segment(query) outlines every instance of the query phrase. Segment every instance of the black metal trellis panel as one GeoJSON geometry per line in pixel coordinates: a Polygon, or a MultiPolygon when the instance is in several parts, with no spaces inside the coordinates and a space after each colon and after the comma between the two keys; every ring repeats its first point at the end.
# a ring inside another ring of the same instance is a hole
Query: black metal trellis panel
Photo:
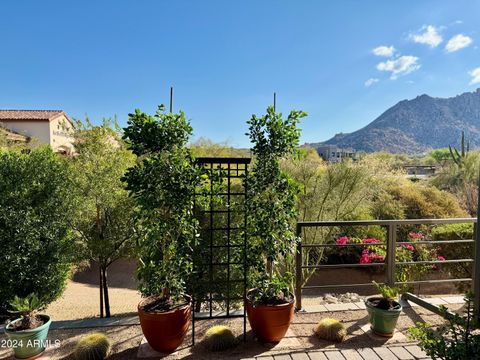
{"type": "Polygon", "coordinates": [[[204,223],[200,222],[201,230],[200,243],[198,247],[201,252],[201,262],[194,255],[193,268],[194,272],[207,269],[204,279],[198,280],[196,284],[207,297],[199,298],[200,294],[193,292],[192,341],[195,344],[195,322],[201,320],[235,318],[242,317],[244,326],[243,339],[246,340],[246,310],[244,304],[247,288],[247,221],[246,204],[248,197],[246,184],[243,180],[248,174],[248,167],[251,158],[201,157],[197,161],[197,165],[202,167],[208,176],[210,184],[209,193],[195,194],[196,200],[199,196],[208,197],[208,204],[207,208],[196,207],[196,216],[202,219],[204,223]],[[216,279],[214,269],[223,269],[226,273],[226,279],[216,279]],[[225,310],[221,312],[214,311],[214,303],[225,303],[225,310]],[[235,300],[241,302],[243,310],[232,310],[232,304],[235,300]],[[215,293],[218,285],[225,285],[221,290],[226,290],[226,294],[221,296],[215,293]],[[232,201],[232,197],[242,197],[243,204],[238,208],[236,202],[232,201]],[[227,198],[223,208],[215,203],[217,198],[227,198]],[[196,307],[206,303],[207,307],[206,311],[196,313],[196,307]],[[217,242],[217,234],[225,233],[220,243],[217,242]],[[232,181],[235,181],[240,190],[232,188],[232,181]],[[215,189],[215,183],[220,185],[220,189],[215,189]],[[220,260],[216,259],[220,253],[220,260]],[[232,291],[234,285],[238,286],[232,291]],[[232,238],[237,240],[232,243],[232,238]],[[222,216],[224,221],[221,223],[222,216]]]}

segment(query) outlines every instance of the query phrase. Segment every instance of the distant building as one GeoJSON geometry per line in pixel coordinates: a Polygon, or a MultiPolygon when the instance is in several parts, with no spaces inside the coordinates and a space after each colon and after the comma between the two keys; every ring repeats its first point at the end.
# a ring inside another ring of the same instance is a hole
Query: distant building
{"type": "Polygon", "coordinates": [[[316,148],[318,153],[323,160],[330,162],[339,162],[346,159],[350,159],[354,160],[356,157],[356,151],[352,148],[341,148],[335,145],[321,145],[316,148]]]}
{"type": "Polygon", "coordinates": [[[23,136],[36,139],[41,143],[50,145],[54,151],[61,153],[69,154],[74,151],[73,144],[74,139],[73,137],[74,125],[68,116],[61,110],[0,110],[0,127],[9,130],[13,134],[23,135],[23,136]]]}
{"type": "Polygon", "coordinates": [[[436,174],[437,167],[432,165],[407,165],[402,167],[404,169],[406,173],[406,177],[414,181],[428,178],[436,174]]]}

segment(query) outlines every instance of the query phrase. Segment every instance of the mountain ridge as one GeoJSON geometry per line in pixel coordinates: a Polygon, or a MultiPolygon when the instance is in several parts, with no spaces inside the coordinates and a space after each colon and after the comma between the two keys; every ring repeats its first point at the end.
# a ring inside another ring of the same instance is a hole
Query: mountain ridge
{"type": "Polygon", "coordinates": [[[372,152],[379,151],[385,151],[393,153],[400,153],[415,154],[424,153],[432,149],[448,147],[450,145],[458,146],[461,133],[463,131],[472,148],[480,147],[480,88],[472,92],[467,92],[448,98],[432,97],[426,94],[422,94],[410,100],[403,100],[388,109],[370,123],[359,130],[349,133],[341,133],[324,142],[305,144],[314,147],[322,145],[336,145],[340,147],[351,147],[358,151],[372,152]]]}

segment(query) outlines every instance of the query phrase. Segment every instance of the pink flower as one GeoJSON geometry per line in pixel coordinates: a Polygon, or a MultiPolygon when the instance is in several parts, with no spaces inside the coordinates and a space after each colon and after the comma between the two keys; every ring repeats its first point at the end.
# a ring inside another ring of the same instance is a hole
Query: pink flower
{"type": "Polygon", "coordinates": [[[375,244],[380,243],[380,240],[379,240],[375,238],[368,238],[361,241],[365,244],[375,244]]]}
{"type": "Polygon", "coordinates": [[[381,255],[373,254],[374,253],[370,254],[370,257],[371,261],[376,262],[384,262],[385,260],[385,256],[381,255]]]}
{"type": "Polygon", "coordinates": [[[360,264],[367,264],[372,262],[372,260],[369,255],[369,251],[370,250],[366,249],[364,251],[363,249],[362,256],[360,258],[360,264]]]}
{"type": "Polygon", "coordinates": [[[437,260],[440,261],[445,261],[446,260],[445,257],[441,256],[437,256],[437,260]]]}
{"type": "Polygon", "coordinates": [[[409,235],[410,238],[415,240],[422,239],[425,237],[424,234],[423,234],[419,232],[418,233],[414,232],[410,232],[409,235]]]}
{"type": "Polygon", "coordinates": [[[342,236],[344,237],[341,237],[336,240],[336,244],[341,245],[345,245],[349,240],[350,239],[346,236],[342,236]]]}
{"type": "Polygon", "coordinates": [[[414,251],[415,249],[413,245],[411,244],[402,244],[401,246],[405,248],[410,251],[414,251]]]}

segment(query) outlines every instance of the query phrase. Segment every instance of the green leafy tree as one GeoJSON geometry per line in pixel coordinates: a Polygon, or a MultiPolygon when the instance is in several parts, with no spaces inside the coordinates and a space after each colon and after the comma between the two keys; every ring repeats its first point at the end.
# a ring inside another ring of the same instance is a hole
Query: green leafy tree
{"type": "Polygon", "coordinates": [[[134,211],[135,203],[133,199],[129,197],[121,179],[124,175],[127,169],[135,164],[135,156],[126,147],[118,132],[113,129],[109,120],[105,120],[101,126],[93,126],[88,120],[84,123],[77,121],[77,130],[74,135],[76,155],[68,161],[71,163],[73,188],[76,194],[76,216],[72,224],[78,237],[82,258],[98,264],[99,270],[100,305],[100,316],[110,317],[110,308],[108,286],[108,269],[110,265],[119,259],[132,254],[135,243],[134,211]]]}
{"type": "Polygon", "coordinates": [[[123,130],[130,149],[141,159],[136,165],[128,170],[124,178],[127,184],[127,188],[135,199],[139,207],[138,221],[139,227],[139,266],[137,271],[142,295],[149,296],[153,295],[166,299],[180,300],[186,289],[186,282],[192,270],[191,253],[192,242],[197,233],[198,224],[193,215],[194,197],[195,188],[201,180],[198,170],[195,166],[193,157],[186,145],[192,133],[192,128],[183,113],[166,113],[162,104],[154,116],[148,115],[137,109],[135,113],[129,114],[128,126],[123,130]]]}
{"type": "Polygon", "coordinates": [[[263,299],[270,298],[270,300],[288,295],[287,289],[279,290],[278,280],[287,280],[280,272],[276,271],[277,280],[274,278],[275,266],[282,260],[291,260],[296,242],[296,236],[293,224],[297,217],[296,202],[300,189],[295,180],[280,168],[280,160],[295,153],[299,142],[300,130],[297,126],[301,118],[306,117],[306,113],[302,111],[291,111],[286,119],[282,118],[282,113],[276,113],[273,107],[268,107],[266,115],[258,117],[254,114],[247,123],[249,127],[248,135],[253,145],[252,151],[255,156],[255,163],[252,171],[247,179],[247,184],[250,196],[247,204],[250,248],[248,254],[256,273],[251,280],[253,286],[259,287],[257,294],[263,299]]]}
{"type": "Polygon", "coordinates": [[[57,299],[63,291],[70,272],[73,259],[74,236],[69,225],[72,216],[71,205],[71,190],[67,180],[69,176],[67,167],[50,148],[41,147],[28,153],[13,151],[0,151],[0,304],[0,309],[6,309],[9,302],[16,296],[24,298],[31,294],[36,294],[43,304],[47,304],[57,299]]]}

